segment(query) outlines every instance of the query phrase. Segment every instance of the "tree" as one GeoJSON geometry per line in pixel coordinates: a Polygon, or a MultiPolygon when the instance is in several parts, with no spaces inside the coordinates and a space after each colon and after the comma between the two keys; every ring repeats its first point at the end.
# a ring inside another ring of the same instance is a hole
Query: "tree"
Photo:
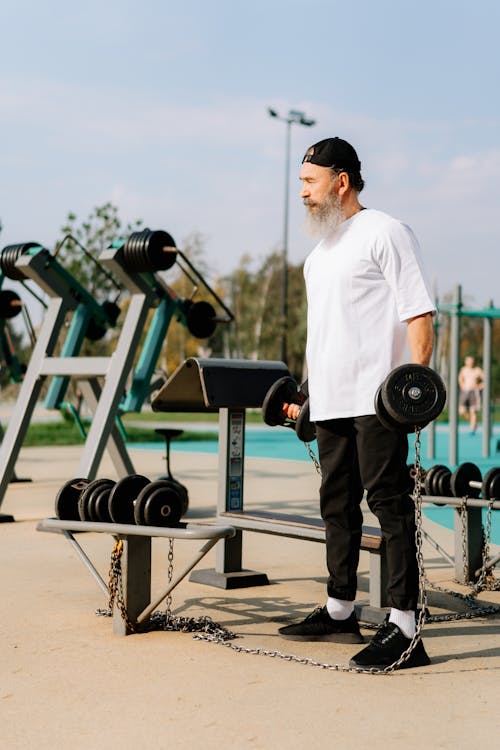
{"type": "MultiPolygon", "coordinates": [[[[230,306],[235,314],[235,323],[228,337],[228,352],[231,357],[255,359],[279,360],[281,355],[282,307],[281,303],[282,283],[282,254],[274,251],[264,259],[259,267],[253,270],[251,256],[245,255],[241,258],[238,268],[222,280],[230,306]]],[[[305,290],[301,265],[289,265],[288,291],[289,295],[287,334],[288,365],[291,372],[298,381],[302,381],[305,348],[306,326],[306,309],[305,290]]]]}
{"type": "MultiPolygon", "coordinates": [[[[169,326],[165,344],[162,354],[162,361],[164,369],[170,373],[189,356],[224,356],[224,341],[226,333],[226,324],[218,324],[214,334],[206,340],[201,340],[193,336],[185,326],[174,320],[169,326]]],[[[208,290],[194,278],[183,260],[179,258],[179,263],[163,274],[168,285],[181,300],[204,301],[209,302],[216,311],[216,315],[221,315],[216,302],[208,290]],[[188,275],[181,270],[180,263],[188,270],[188,275]]],[[[225,290],[218,280],[212,282],[209,278],[209,269],[205,259],[204,248],[204,237],[195,231],[180,244],[182,252],[200,275],[207,281],[221,299],[225,298],[225,290]]]]}
{"type": "Polygon", "coordinates": [[[66,222],[60,230],[63,236],[58,244],[59,250],[58,257],[65,269],[100,302],[107,298],[111,294],[116,294],[116,286],[102,271],[95,262],[103,250],[107,248],[117,239],[127,236],[141,227],[142,223],[140,219],[124,225],[119,217],[118,208],[108,201],[101,206],[95,208],[84,222],[78,223],[78,216],[70,211],[67,217],[66,222]]]}

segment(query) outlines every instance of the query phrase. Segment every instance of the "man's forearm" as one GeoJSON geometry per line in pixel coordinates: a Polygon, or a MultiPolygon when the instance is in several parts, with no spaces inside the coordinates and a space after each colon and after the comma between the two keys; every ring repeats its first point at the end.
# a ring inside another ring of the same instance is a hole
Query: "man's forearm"
{"type": "Polygon", "coordinates": [[[434,339],[433,317],[431,313],[413,318],[407,321],[407,332],[412,362],[416,364],[428,365],[432,354],[434,339]]]}

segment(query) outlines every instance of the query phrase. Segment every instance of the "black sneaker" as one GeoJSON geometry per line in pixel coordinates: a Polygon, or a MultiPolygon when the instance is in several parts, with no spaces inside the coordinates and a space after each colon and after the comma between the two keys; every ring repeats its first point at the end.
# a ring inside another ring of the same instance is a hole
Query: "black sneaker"
{"type": "MultiPolygon", "coordinates": [[[[385,620],[378,629],[370,643],[350,660],[349,666],[353,668],[371,669],[370,668],[384,669],[395,663],[408,648],[412,640],[404,635],[398,626],[385,620]]],[[[422,640],[419,639],[408,657],[398,668],[407,668],[425,666],[430,664],[430,660],[425,650],[422,640]]]]}
{"type": "Polygon", "coordinates": [[[336,620],[331,618],[325,606],[317,608],[301,622],[279,628],[279,634],[290,640],[301,641],[324,641],[340,643],[363,643],[364,639],[360,632],[356,616],[354,612],[345,620],[336,620]]]}

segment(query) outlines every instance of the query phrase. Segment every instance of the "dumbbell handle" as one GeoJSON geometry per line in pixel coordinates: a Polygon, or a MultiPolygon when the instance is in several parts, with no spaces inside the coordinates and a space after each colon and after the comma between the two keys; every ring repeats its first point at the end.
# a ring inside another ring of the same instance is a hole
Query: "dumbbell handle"
{"type": "Polygon", "coordinates": [[[469,483],[470,487],[480,489],[482,489],[482,482],[477,481],[473,480],[470,480],[469,483]]]}

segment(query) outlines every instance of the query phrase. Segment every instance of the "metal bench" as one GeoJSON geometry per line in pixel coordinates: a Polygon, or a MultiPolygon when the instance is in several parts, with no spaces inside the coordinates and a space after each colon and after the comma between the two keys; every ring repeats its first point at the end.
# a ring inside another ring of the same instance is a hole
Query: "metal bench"
{"type": "MultiPolygon", "coordinates": [[[[109,594],[108,586],[73,534],[73,532],[89,532],[106,533],[123,540],[122,573],[124,600],[129,620],[134,623],[143,624],[155,609],[179,584],[214,546],[220,539],[229,539],[235,535],[234,527],[227,525],[183,524],[178,527],[158,527],[121,524],[60,520],[55,518],[48,518],[38,522],[37,531],[54,532],[64,535],[106,595],[109,594]],[[169,584],[161,594],[151,600],[151,541],[153,537],[186,540],[207,540],[203,546],[169,584]]],[[[113,611],[113,632],[118,635],[126,635],[131,632],[115,604],[113,611]]]]}
{"type": "MultiPolygon", "coordinates": [[[[247,511],[243,512],[225,511],[218,514],[218,520],[222,522],[227,521],[236,529],[284,536],[291,538],[325,543],[325,526],[322,519],[299,515],[286,514],[266,511],[247,511]]],[[[369,552],[369,607],[357,605],[358,615],[363,619],[369,621],[380,621],[379,611],[387,605],[385,595],[387,579],[385,548],[385,543],[378,527],[362,526],[361,550],[369,552]]],[[[192,580],[197,580],[199,575],[205,577],[207,571],[195,571],[192,575],[192,580]]]]}

